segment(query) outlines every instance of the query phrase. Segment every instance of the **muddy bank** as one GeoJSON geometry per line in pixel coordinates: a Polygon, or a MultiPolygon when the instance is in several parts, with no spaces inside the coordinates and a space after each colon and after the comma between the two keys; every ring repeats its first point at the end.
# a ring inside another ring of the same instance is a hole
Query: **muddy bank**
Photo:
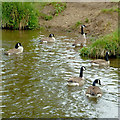
{"type": "MultiPolygon", "coordinates": [[[[96,36],[103,35],[110,33],[115,30],[117,29],[118,23],[118,12],[114,10],[118,8],[118,3],[113,3],[107,2],[101,3],[103,2],[97,3],[99,2],[93,3],[86,3],[80,2],[82,3],[66,3],[66,9],[57,16],[54,16],[51,20],[47,20],[47,21],[41,18],[39,18],[39,22],[40,26],[41,26],[47,29],[48,30],[57,31],[74,32],[75,34],[79,34],[80,32],[80,28],[78,27],[82,24],[85,24],[87,27],[86,32],[90,35],[96,36]],[[77,24],[79,25],[76,25],[77,24]]],[[[54,8],[51,7],[51,5],[46,6],[48,7],[43,7],[45,8],[41,11],[45,11],[46,14],[50,14],[50,12],[54,12],[54,8]]]]}

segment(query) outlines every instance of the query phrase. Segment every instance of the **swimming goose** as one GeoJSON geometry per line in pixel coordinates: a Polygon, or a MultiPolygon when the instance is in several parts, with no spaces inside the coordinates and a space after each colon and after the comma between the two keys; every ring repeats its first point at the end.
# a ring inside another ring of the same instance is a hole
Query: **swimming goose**
{"type": "Polygon", "coordinates": [[[87,69],[83,66],[80,68],[80,73],[79,77],[74,77],[70,78],[67,82],[68,82],[68,86],[80,86],[84,85],[84,81],[85,83],[83,75],[83,71],[87,69]]]}
{"type": "Polygon", "coordinates": [[[100,88],[98,86],[94,86],[97,84],[101,85],[101,83],[99,79],[95,79],[95,82],[94,80],[93,85],[88,87],[86,91],[86,95],[87,97],[91,97],[95,98],[100,97],[102,96],[102,92],[100,88]]]}
{"type": "Polygon", "coordinates": [[[86,33],[84,33],[84,29],[86,26],[85,25],[81,25],[81,33],[82,37],[81,35],[80,38],[76,40],[75,40],[74,44],[71,45],[74,46],[76,47],[79,46],[79,47],[82,46],[86,46],[86,33]]]}
{"type": "Polygon", "coordinates": [[[55,42],[55,39],[54,34],[50,34],[49,37],[41,39],[40,42],[43,43],[43,42],[47,43],[51,42],[55,42]]]}
{"type": "Polygon", "coordinates": [[[16,47],[5,52],[6,55],[18,54],[23,52],[23,45],[22,47],[21,43],[18,42],[15,46],[16,47]]]}
{"type": "Polygon", "coordinates": [[[91,61],[91,65],[97,66],[104,65],[109,65],[110,63],[110,61],[108,59],[109,52],[106,52],[105,59],[106,60],[100,59],[98,59],[91,61]]]}

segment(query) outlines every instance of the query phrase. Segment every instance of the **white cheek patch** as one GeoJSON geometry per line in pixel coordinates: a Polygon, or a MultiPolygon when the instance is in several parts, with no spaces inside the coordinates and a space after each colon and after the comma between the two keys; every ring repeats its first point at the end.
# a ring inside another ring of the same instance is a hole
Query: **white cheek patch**
{"type": "Polygon", "coordinates": [[[84,66],[83,68],[84,72],[86,69],[84,66]]]}
{"type": "Polygon", "coordinates": [[[81,26],[84,28],[85,28],[85,25],[81,26]]]}
{"type": "Polygon", "coordinates": [[[18,44],[18,48],[20,46],[19,42],[18,44]]]}

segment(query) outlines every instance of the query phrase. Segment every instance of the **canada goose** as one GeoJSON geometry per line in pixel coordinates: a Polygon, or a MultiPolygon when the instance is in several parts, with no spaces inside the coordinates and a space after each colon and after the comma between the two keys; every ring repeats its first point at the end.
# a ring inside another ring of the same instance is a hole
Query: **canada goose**
{"type": "Polygon", "coordinates": [[[43,42],[47,43],[51,42],[55,42],[55,39],[54,34],[50,34],[49,37],[41,39],[40,42],[43,43],[43,42]]]}
{"type": "Polygon", "coordinates": [[[22,47],[21,43],[18,42],[15,46],[16,47],[5,52],[6,55],[18,54],[23,52],[23,45],[22,47]]]}
{"type": "Polygon", "coordinates": [[[87,69],[83,66],[80,68],[80,73],[79,77],[74,77],[70,78],[67,82],[68,82],[68,86],[80,86],[84,85],[84,81],[85,83],[83,76],[83,71],[87,69]]]}
{"type": "Polygon", "coordinates": [[[110,61],[108,59],[109,52],[106,52],[105,59],[106,60],[100,59],[98,59],[91,61],[91,65],[97,66],[104,65],[109,65],[110,63],[110,61]]]}
{"type": "Polygon", "coordinates": [[[88,33],[84,33],[84,29],[86,26],[85,25],[81,25],[81,33],[82,37],[81,35],[80,38],[76,40],[75,40],[74,44],[71,45],[76,47],[79,46],[79,47],[82,46],[86,46],[86,34],[88,33]]]}
{"type": "Polygon", "coordinates": [[[101,85],[101,83],[99,79],[95,79],[95,82],[94,80],[93,85],[88,87],[86,91],[86,96],[89,97],[94,97],[95,98],[103,96],[102,95],[102,91],[101,90],[98,86],[94,86],[96,85],[96,83],[100,85],[101,85]]]}

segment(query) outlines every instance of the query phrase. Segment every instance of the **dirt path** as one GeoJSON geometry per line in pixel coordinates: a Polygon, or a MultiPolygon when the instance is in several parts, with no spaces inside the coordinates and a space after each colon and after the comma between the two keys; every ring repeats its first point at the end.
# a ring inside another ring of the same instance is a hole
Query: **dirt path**
{"type": "Polygon", "coordinates": [[[105,13],[101,12],[102,9],[117,8],[118,4],[119,3],[108,3],[110,2],[98,3],[99,2],[94,3],[90,2],[91,3],[85,3],[81,2],[83,3],[67,3],[67,8],[61,13],[57,16],[53,16],[55,17],[51,20],[47,21],[44,20],[40,20],[40,24],[47,27],[48,28],[52,29],[57,30],[69,31],[78,33],[80,29],[74,29],[76,30],[71,29],[71,26],[73,26],[79,21],[87,26],[87,33],[92,34],[99,35],[103,34],[102,35],[109,33],[113,31],[117,28],[118,24],[118,16],[117,12],[107,13],[105,13]],[[88,22],[85,22],[86,19],[88,19],[88,22]]]}

